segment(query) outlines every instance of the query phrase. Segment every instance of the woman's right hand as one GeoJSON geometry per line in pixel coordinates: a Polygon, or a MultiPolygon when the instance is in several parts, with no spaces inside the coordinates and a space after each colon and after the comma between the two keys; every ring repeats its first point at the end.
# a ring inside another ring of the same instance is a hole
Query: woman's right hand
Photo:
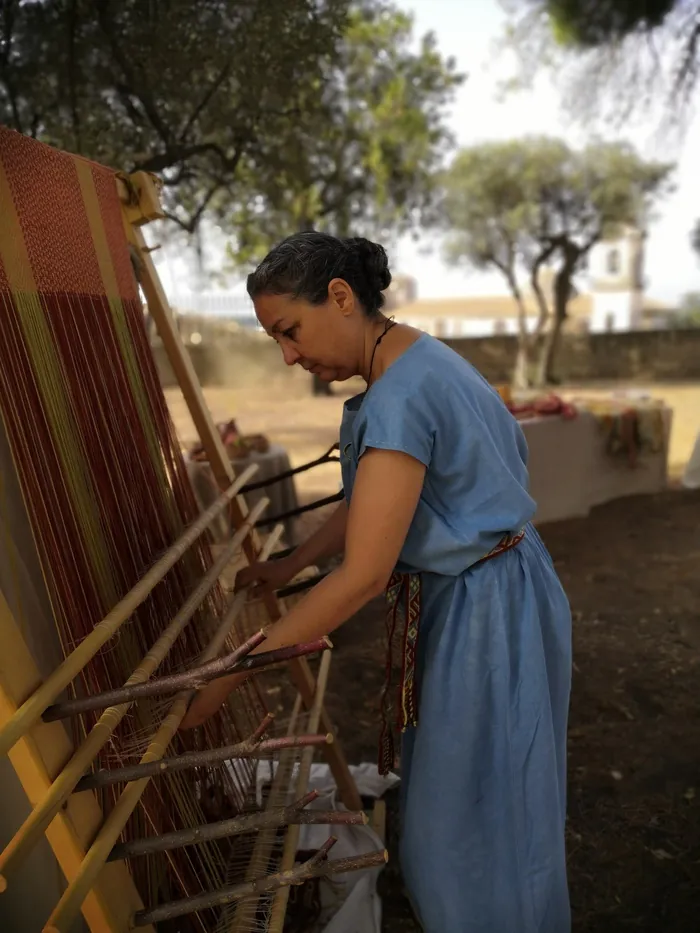
{"type": "Polygon", "coordinates": [[[235,589],[239,591],[251,586],[250,592],[253,597],[257,598],[267,591],[274,591],[286,586],[299,570],[291,556],[284,558],[252,564],[240,570],[237,575],[235,589]]]}

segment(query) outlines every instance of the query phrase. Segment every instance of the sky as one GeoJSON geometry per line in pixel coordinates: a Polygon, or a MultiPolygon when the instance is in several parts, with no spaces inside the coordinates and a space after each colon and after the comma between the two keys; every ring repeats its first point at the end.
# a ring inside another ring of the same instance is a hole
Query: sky
{"type": "MultiPolygon", "coordinates": [[[[459,69],[469,75],[459,92],[448,121],[461,147],[489,140],[508,139],[530,134],[544,134],[565,138],[575,145],[586,141],[581,127],[573,127],[562,112],[561,100],[551,79],[544,77],[533,90],[507,97],[501,103],[498,93],[499,82],[512,74],[512,62],[499,51],[499,38],[504,34],[505,16],[497,0],[396,0],[399,6],[414,14],[416,34],[434,31],[442,54],[454,56],[459,69]]],[[[650,228],[645,261],[649,296],[674,304],[686,291],[700,290],[700,263],[689,246],[690,232],[700,213],[700,118],[691,126],[680,152],[664,152],[652,129],[642,127],[619,136],[632,142],[643,156],[678,161],[674,193],[660,205],[658,221],[650,228]]],[[[445,267],[436,248],[430,256],[421,255],[427,243],[403,240],[395,260],[396,271],[409,270],[418,280],[419,296],[424,298],[484,294],[506,293],[506,287],[498,274],[479,274],[467,269],[453,270],[445,267]]]]}
{"type": "MultiPolygon", "coordinates": [[[[395,0],[398,6],[414,15],[416,37],[430,31],[435,33],[441,53],[455,58],[458,69],[469,77],[459,90],[447,119],[459,147],[489,140],[504,140],[531,134],[544,134],[563,138],[575,145],[586,143],[586,130],[568,120],[561,107],[561,99],[552,78],[543,74],[533,89],[503,98],[498,94],[500,83],[513,73],[513,62],[502,50],[505,15],[497,0],[395,0]]],[[[617,135],[633,144],[644,157],[676,161],[675,192],[659,205],[658,218],[649,231],[645,264],[648,296],[673,304],[686,292],[700,289],[700,263],[689,246],[690,232],[700,212],[700,117],[689,128],[681,148],[668,152],[651,127],[637,126],[617,135]]],[[[508,293],[505,283],[498,273],[478,273],[470,269],[449,269],[441,260],[439,244],[432,235],[421,236],[418,231],[418,240],[403,238],[390,256],[394,273],[409,273],[417,279],[419,298],[434,298],[508,293]]],[[[193,284],[183,282],[184,267],[164,251],[160,264],[166,290],[189,291],[193,284]]]]}

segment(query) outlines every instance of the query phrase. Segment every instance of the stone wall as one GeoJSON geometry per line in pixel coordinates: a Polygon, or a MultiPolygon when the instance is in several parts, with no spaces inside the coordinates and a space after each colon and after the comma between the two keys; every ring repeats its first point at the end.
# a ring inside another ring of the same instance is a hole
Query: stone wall
{"type": "MultiPolygon", "coordinates": [[[[567,334],[563,336],[557,360],[557,372],[562,381],[574,383],[592,381],[676,381],[700,379],[700,333],[700,329],[641,331],[623,333],[567,334]]],[[[485,338],[461,338],[444,341],[469,361],[490,381],[496,383],[509,381],[516,355],[517,339],[513,336],[496,336],[485,338]]]]}
{"type": "MultiPolygon", "coordinates": [[[[557,363],[558,372],[563,381],[575,383],[593,381],[676,381],[700,379],[700,329],[646,331],[606,334],[568,334],[563,336],[557,363]]],[[[268,380],[272,377],[283,378],[285,370],[278,347],[263,334],[240,332],[225,334],[202,333],[202,343],[187,346],[201,384],[208,386],[250,387],[260,380],[268,380]]],[[[461,338],[444,341],[468,360],[492,383],[509,382],[516,353],[516,337],[503,335],[484,338],[461,338]]],[[[176,385],[162,346],[155,345],[154,353],[164,387],[176,385]]]]}
{"type": "MultiPolygon", "coordinates": [[[[181,334],[200,382],[203,386],[242,388],[254,384],[259,379],[283,374],[285,368],[278,346],[265,335],[243,331],[232,333],[217,332],[213,327],[208,331],[202,330],[202,343],[190,344],[186,334],[181,334]]],[[[162,345],[156,338],[152,349],[163,387],[168,388],[178,385],[162,345]]]]}

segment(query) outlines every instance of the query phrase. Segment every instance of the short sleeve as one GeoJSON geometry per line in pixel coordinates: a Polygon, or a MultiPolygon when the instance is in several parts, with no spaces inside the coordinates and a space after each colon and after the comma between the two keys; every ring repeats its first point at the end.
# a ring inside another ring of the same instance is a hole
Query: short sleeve
{"type": "Polygon", "coordinates": [[[356,454],[358,461],[367,449],[373,448],[398,451],[409,455],[428,468],[431,462],[435,437],[435,425],[424,399],[418,394],[398,396],[390,396],[386,393],[377,393],[364,405],[356,424],[355,440],[356,454]]]}

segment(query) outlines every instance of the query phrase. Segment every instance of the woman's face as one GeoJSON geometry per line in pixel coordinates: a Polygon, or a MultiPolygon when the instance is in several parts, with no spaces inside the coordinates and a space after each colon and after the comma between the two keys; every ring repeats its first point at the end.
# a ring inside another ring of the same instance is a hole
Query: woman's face
{"type": "Polygon", "coordinates": [[[343,280],[335,279],[329,285],[328,299],[322,305],[313,305],[302,299],[294,299],[288,295],[260,295],[254,301],[256,316],[267,333],[278,342],[287,365],[298,365],[327,382],[345,380],[359,373],[363,358],[365,333],[367,320],[350,287],[343,280]]]}

